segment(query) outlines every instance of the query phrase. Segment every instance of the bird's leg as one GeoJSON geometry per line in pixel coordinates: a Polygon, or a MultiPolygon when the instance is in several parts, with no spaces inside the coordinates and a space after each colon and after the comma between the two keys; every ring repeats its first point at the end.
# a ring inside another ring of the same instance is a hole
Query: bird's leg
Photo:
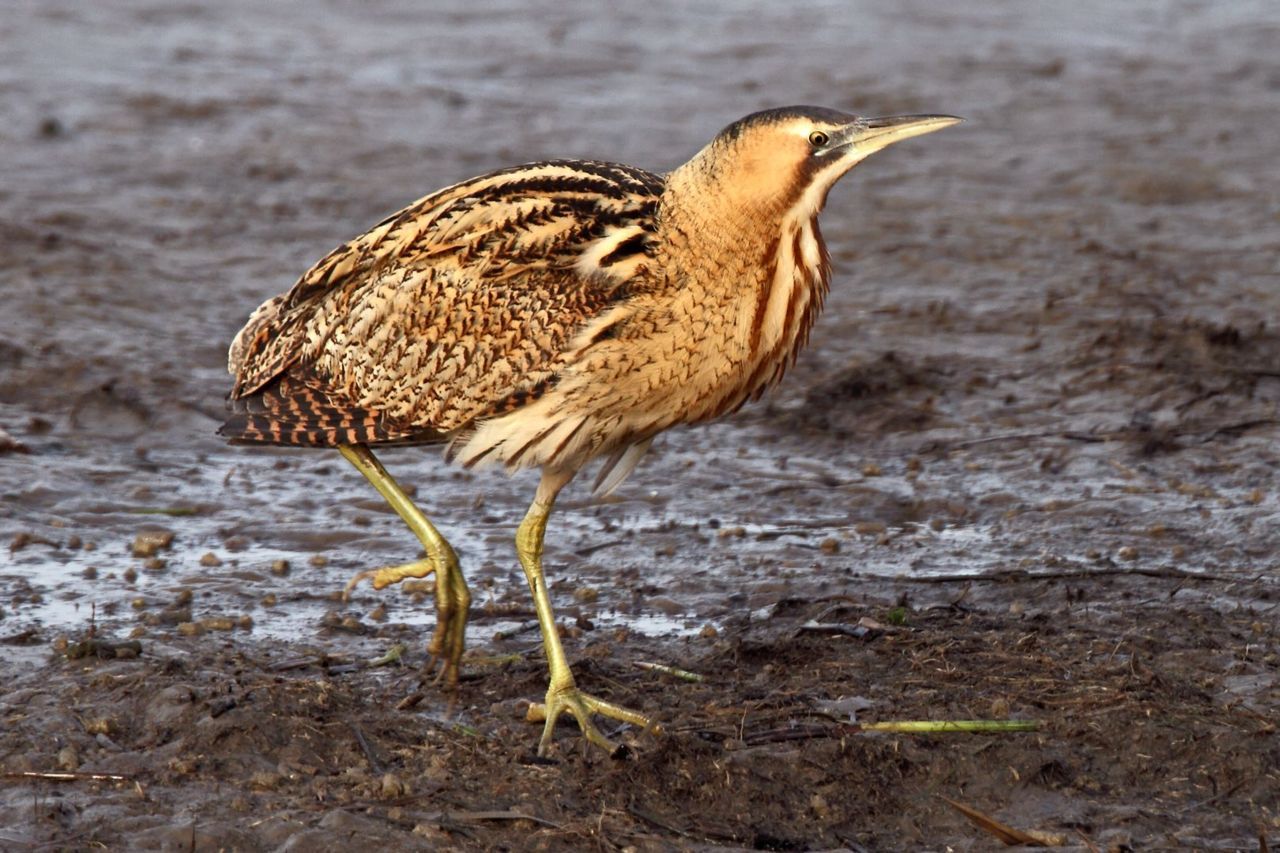
{"type": "Polygon", "coordinates": [[[422,578],[435,573],[437,624],[428,650],[432,666],[437,659],[443,662],[439,678],[452,685],[458,682],[459,666],[465,645],[465,630],[471,598],[455,552],[444,537],[413,502],[365,444],[340,445],[339,450],[375,487],[418,538],[426,552],[427,558],[404,564],[360,572],[349,581],[345,590],[346,596],[363,580],[369,579],[374,589],[381,589],[409,578],[422,578]]]}
{"type": "Polygon", "coordinates": [[[550,673],[545,705],[531,705],[529,716],[531,720],[546,719],[538,750],[540,756],[546,753],[558,718],[566,711],[573,715],[586,738],[592,743],[614,753],[617,747],[601,733],[591,720],[591,714],[596,713],[641,727],[651,727],[651,722],[644,715],[584,693],[578,689],[563,649],[557,629],[541,563],[546,525],[557,494],[572,477],[574,472],[544,471],[533,502],[517,531],[516,542],[517,553],[532,591],[550,673]]]}

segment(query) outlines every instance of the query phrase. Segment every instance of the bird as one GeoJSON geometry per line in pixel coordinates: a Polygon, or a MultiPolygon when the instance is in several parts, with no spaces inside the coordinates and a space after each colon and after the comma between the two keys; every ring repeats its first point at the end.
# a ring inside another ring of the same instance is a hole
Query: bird
{"type": "Polygon", "coordinates": [[[904,115],[870,118],[823,107],[791,106],[758,111],[728,125],[686,163],[665,174],[598,160],[547,160],[493,171],[428,194],[329,252],[283,293],[261,304],[234,338],[227,357],[233,381],[221,434],[233,443],[335,448],[364,475],[417,537],[425,555],[403,564],[359,572],[346,591],[366,580],[377,590],[410,578],[435,577],[436,624],[427,651],[445,685],[457,684],[471,597],[453,548],[375,456],[373,447],[441,444],[446,461],[467,467],[490,465],[541,471],[531,505],[516,529],[515,550],[534,599],[549,675],[545,700],[532,706],[529,719],[544,721],[538,755],[548,754],[558,718],[570,713],[588,742],[615,754],[619,748],[596,727],[595,715],[660,732],[651,717],[579,689],[559,637],[542,561],[547,521],[559,492],[590,462],[603,459],[593,487],[607,495],[633,471],[657,435],[677,425],[698,424],[732,413],[779,382],[805,344],[828,291],[832,265],[817,222],[833,184],[867,156],[897,142],[959,123],[950,115],[904,115]]]}

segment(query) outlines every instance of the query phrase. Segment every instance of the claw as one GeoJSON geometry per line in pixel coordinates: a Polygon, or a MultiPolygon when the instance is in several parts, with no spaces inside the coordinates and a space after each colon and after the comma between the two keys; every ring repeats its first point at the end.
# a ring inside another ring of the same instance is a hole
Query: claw
{"type": "Polygon", "coordinates": [[[408,579],[420,579],[435,573],[437,578],[436,599],[437,622],[432,639],[427,648],[429,659],[426,668],[428,672],[434,670],[437,662],[443,663],[435,682],[455,687],[458,682],[460,663],[465,647],[465,628],[470,602],[470,595],[457,567],[447,564],[438,566],[428,558],[409,563],[359,572],[351,578],[344,589],[343,600],[348,601],[353,590],[364,580],[369,580],[376,591],[408,579]]]}
{"type": "Polygon", "coordinates": [[[547,519],[557,494],[574,473],[545,469],[534,500],[517,530],[516,550],[530,586],[537,613],[550,675],[545,705],[531,705],[527,717],[531,720],[546,720],[537,755],[544,756],[551,742],[556,720],[567,711],[572,714],[589,742],[617,756],[619,747],[601,733],[591,719],[593,713],[632,724],[654,732],[659,728],[645,715],[587,694],[578,689],[558,633],[541,563],[547,519]]]}
{"type": "Polygon", "coordinates": [[[549,688],[546,703],[531,703],[525,718],[531,722],[545,721],[543,733],[539,743],[538,752],[539,757],[545,756],[552,739],[554,728],[560,716],[567,711],[573,715],[583,734],[589,742],[604,749],[612,755],[618,755],[619,746],[602,734],[591,719],[593,713],[631,724],[649,732],[661,733],[661,727],[645,715],[583,692],[575,687],[558,690],[549,688]]]}
{"type": "Polygon", "coordinates": [[[352,592],[363,580],[370,580],[373,590],[380,590],[407,579],[422,579],[437,571],[435,565],[429,560],[424,559],[401,565],[362,571],[353,576],[346,585],[343,592],[343,602],[349,601],[352,592]]]}

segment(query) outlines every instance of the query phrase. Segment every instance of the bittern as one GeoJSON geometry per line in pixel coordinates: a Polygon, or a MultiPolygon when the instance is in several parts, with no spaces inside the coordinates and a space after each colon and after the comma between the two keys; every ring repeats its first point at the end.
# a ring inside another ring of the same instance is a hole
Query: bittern
{"type": "Polygon", "coordinates": [[[428,650],[446,682],[457,682],[470,596],[453,548],[378,461],[371,446],[444,443],[446,459],[468,466],[499,463],[509,470],[542,469],[534,499],[516,532],[516,552],[534,599],[550,673],[539,753],[547,751],[557,719],[568,711],[591,743],[613,750],[592,714],[648,727],[647,717],[579,690],[557,632],[542,564],[544,532],[556,496],[590,460],[605,458],[594,487],[607,494],[634,469],[655,436],[674,425],[700,423],[736,410],[779,381],[805,343],[828,289],[830,261],[816,220],[834,183],[867,155],[899,141],[946,127],[960,120],[943,114],[868,118],[801,105],[758,112],[729,125],[689,161],[664,176],[611,162],[554,160],[499,170],[429,194],[326,255],[291,288],[256,309],[229,349],[231,415],[219,432],[235,441],[336,448],[371,482],[422,543],[423,559],[357,574],[347,589],[367,578],[375,588],[434,574],[437,621],[428,650]]]}

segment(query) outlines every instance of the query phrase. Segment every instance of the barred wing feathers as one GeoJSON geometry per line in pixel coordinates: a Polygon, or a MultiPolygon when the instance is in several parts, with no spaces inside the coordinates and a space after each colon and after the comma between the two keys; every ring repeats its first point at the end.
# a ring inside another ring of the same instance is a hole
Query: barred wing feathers
{"type": "Polygon", "coordinates": [[[431,194],[330,253],[301,278],[290,291],[261,305],[231,344],[228,368],[235,378],[230,417],[221,432],[237,440],[309,445],[435,441],[467,428],[474,420],[510,411],[541,395],[553,381],[565,347],[592,319],[644,288],[662,178],[632,167],[589,161],[550,161],[492,173],[431,194]]]}

